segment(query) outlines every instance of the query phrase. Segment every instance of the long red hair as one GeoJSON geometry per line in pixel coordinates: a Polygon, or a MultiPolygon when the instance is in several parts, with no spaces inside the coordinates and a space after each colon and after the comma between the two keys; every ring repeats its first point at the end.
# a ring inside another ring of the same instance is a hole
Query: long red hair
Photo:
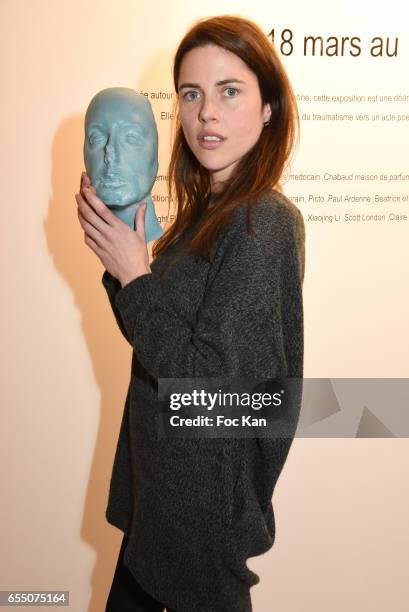
{"type": "Polygon", "coordinates": [[[208,199],[210,192],[209,171],[199,163],[188,146],[179,120],[177,95],[174,107],[173,144],[167,179],[169,202],[175,201],[177,209],[173,223],[155,243],[152,252],[154,258],[171,245],[193,224],[198,223],[197,231],[184,248],[208,259],[212,258],[212,245],[239,203],[248,203],[248,222],[251,222],[251,203],[271,188],[282,191],[280,179],[298,142],[299,120],[296,100],[284,68],[272,43],[259,27],[253,21],[232,15],[223,15],[197,21],[180,42],[174,58],[173,69],[174,88],[177,94],[180,69],[184,55],[193,48],[210,44],[217,45],[237,55],[257,76],[263,105],[269,102],[272,111],[269,125],[264,127],[257,142],[243,157],[234,169],[228,181],[214,199],[212,208],[208,210],[208,199]]]}

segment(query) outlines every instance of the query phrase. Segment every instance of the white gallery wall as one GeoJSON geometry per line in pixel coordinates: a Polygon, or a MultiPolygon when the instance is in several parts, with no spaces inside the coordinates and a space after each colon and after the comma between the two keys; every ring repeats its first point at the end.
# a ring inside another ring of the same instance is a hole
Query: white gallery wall
{"type": "MultiPolygon", "coordinates": [[[[1,516],[0,590],[69,590],[72,611],[101,612],[109,590],[122,534],[104,520],[108,486],[130,370],[131,350],[119,333],[101,283],[103,266],[84,242],[74,200],[83,167],[82,151],[84,113],[93,94],[106,87],[125,86],[149,94],[159,131],[159,174],[153,193],[157,213],[164,227],[169,219],[165,180],[169,160],[173,95],[171,67],[174,51],[185,32],[197,18],[227,13],[253,18],[268,35],[274,29],[274,41],[298,97],[301,121],[300,144],[284,182],[284,191],[302,211],[306,225],[305,326],[305,377],[406,378],[409,373],[409,153],[409,19],[405,1],[378,2],[343,0],[335,3],[318,0],[274,3],[266,0],[153,1],[139,0],[0,0],[1,142],[0,152],[2,221],[1,240],[1,473],[2,491],[1,516]]],[[[254,611],[400,612],[409,608],[408,441],[398,437],[368,439],[352,437],[296,439],[275,492],[276,541],[271,551],[247,562],[261,576],[261,583],[252,589],[254,611]]]]}

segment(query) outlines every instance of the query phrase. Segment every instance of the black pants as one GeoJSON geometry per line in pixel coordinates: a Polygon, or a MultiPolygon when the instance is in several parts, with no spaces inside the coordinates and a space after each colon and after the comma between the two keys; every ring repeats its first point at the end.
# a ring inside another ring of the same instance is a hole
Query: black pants
{"type": "MultiPolygon", "coordinates": [[[[124,534],[111,588],[107,601],[105,612],[164,612],[165,606],[146,593],[135,579],[123,561],[123,557],[127,542],[127,536],[124,534]]],[[[177,612],[170,608],[166,608],[167,612],[177,612]]]]}

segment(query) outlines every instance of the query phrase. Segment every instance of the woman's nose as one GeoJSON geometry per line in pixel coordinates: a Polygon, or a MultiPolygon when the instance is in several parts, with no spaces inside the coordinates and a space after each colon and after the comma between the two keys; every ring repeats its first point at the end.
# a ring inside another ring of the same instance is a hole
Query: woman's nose
{"type": "Polygon", "coordinates": [[[207,122],[214,119],[218,119],[218,111],[217,106],[211,98],[207,97],[203,97],[203,100],[199,112],[199,120],[203,122],[207,122]]]}

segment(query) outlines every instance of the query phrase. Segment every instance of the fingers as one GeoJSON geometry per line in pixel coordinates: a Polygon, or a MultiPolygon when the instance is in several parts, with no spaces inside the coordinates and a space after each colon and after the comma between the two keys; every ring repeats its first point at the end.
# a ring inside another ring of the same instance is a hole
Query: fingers
{"type": "Polygon", "coordinates": [[[85,242],[88,244],[90,240],[99,247],[103,247],[103,237],[100,231],[85,219],[81,212],[79,208],[77,208],[77,213],[81,227],[82,227],[85,233],[85,242]]]}
{"type": "Polygon", "coordinates": [[[80,192],[82,191],[83,187],[91,187],[91,182],[86,172],[82,172],[81,176],[80,185],[80,192]]]}
{"type": "Polygon", "coordinates": [[[114,226],[117,221],[115,216],[104,203],[96,195],[90,188],[83,187],[82,192],[75,195],[76,200],[83,216],[87,220],[95,227],[99,229],[103,232],[107,229],[107,225],[114,226]]]}
{"type": "Polygon", "coordinates": [[[85,244],[87,244],[95,253],[99,254],[99,249],[100,251],[98,244],[91,238],[87,235],[85,235],[84,240],[85,244]]]}
{"type": "Polygon", "coordinates": [[[86,188],[91,189],[91,190],[96,196],[96,188],[92,185],[89,176],[85,173],[87,172],[82,172],[81,176],[80,187],[80,192],[83,196],[83,189],[86,188]]]}
{"type": "MultiPolygon", "coordinates": [[[[82,194],[75,194],[76,203],[83,219],[96,229],[105,238],[107,234],[108,224],[98,215],[88,201],[84,198],[82,194]]],[[[87,192],[87,188],[84,188],[83,191],[87,192]]]]}
{"type": "Polygon", "coordinates": [[[86,200],[90,206],[97,214],[101,218],[109,225],[114,225],[117,221],[116,217],[109,209],[101,199],[96,195],[95,190],[93,191],[89,188],[84,188],[84,192],[86,200]]]}

